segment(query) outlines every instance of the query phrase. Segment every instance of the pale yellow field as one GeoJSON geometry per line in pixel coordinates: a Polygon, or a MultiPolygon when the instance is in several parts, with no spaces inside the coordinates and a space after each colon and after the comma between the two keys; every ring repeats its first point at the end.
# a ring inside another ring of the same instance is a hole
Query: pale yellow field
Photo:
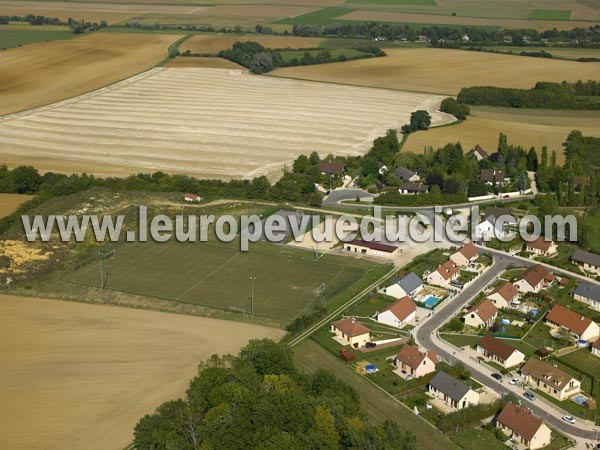
{"type": "Polygon", "coordinates": [[[269,75],[357,85],[454,95],[463,87],[482,85],[488,85],[504,87],[530,88],[538,81],[569,81],[597,79],[600,72],[600,63],[581,63],[573,61],[555,60],[540,58],[525,58],[520,56],[430,48],[386,50],[387,57],[357,60],[347,62],[310,66],[288,67],[275,70],[269,75]]]}
{"type": "Polygon", "coordinates": [[[155,65],[166,56],[168,47],[179,36],[158,34],[136,34],[94,33],[68,40],[33,44],[0,52],[0,115],[20,111],[73,97],[134,75],[155,65]]]}
{"type": "Polygon", "coordinates": [[[277,340],[284,334],[281,330],[259,326],[211,319],[105,306],[2,295],[0,299],[0,399],[0,448],[14,450],[54,449],[121,450],[131,443],[133,428],[142,416],[153,411],[160,403],[182,396],[199,363],[213,354],[235,353],[252,338],[268,337],[277,340]]]}
{"type": "Polygon", "coordinates": [[[13,213],[21,204],[34,197],[30,195],[12,194],[6,194],[0,193],[0,218],[1,218],[13,213]]]}
{"type": "Polygon", "coordinates": [[[451,122],[453,118],[437,111],[443,96],[310,82],[252,75],[241,70],[198,68],[155,68],[130,79],[64,102],[0,118],[0,160],[11,165],[32,163],[41,170],[57,170],[61,172],[83,171],[100,175],[122,175],[160,170],[209,178],[250,178],[273,173],[288,165],[299,155],[315,151],[320,154],[357,155],[369,149],[373,140],[390,128],[398,128],[409,120],[411,111],[422,109],[430,111],[434,125],[451,122]]]}
{"type": "Polygon", "coordinates": [[[215,54],[222,50],[229,49],[236,42],[241,42],[254,41],[268,48],[317,48],[322,42],[322,38],[306,38],[290,36],[245,35],[239,36],[228,34],[220,34],[218,35],[196,35],[185,41],[180,47],[181,52],[188,50],[193,53],[208,54],[215,54]]]}
{"type": "Polygon", "coordinates": [[[424,148],[431,146],[435,149],[452,142],[460,142],[465,152],[471,149],[474,145],[479,144],[489,152],[496,152],[499,132],[507,134],[509,143],[523,146],[526,150],[533,146],[540,152],[542,146],[547,145],[550,154],[552,149],[557,150],[557,159],[559,163],[564,163],[564,157],[562,144],[571,130],[578,129],[585,135],[600,136],[600,111],[561,111],[519,110],[504,108],[486,108],[478,107],[472,109],[472,114],[465,122],[455,125],[411,134],[405,144],[403,150],[419,153],[423,152],[424,148]]]}
{"type": "Polygon", "coordinates": [[[247,70],[246,68],[226,59],[215,57],[203,57],[182,56],[171,59],[164,67],[172,67],[183,68],[187,67],[196,68],[216,68],[240,70],[247,70]]]}
{"type": "Polygon", "coordinates": [[[445,15],[427,14],[418,14],[398,12],[366,10],[355,10],[336,19],[343,20],[382,22],[417,23],[437,24],[441,25],[490,26],[499,26],[503,28],[534,29],[541,31],[556,28],[560,30],[568,30],[578,27],[585,27],[594,26],[597,22],[565,20],[538,20],[505,18],[501,19],[495,18],[489,18],[445,15]]]}

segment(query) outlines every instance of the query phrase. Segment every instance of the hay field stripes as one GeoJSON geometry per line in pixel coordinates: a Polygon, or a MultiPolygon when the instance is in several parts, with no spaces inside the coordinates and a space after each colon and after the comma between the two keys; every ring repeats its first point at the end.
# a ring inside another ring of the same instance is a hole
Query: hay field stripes
{"type": "MultiPolygon", "coordinates": [[[[106,289],[119,291],[203,306],[228,311],[230,307],[246,310],[250,314],[250,276],[255,276],[255,314],[284,322],[292,320],[299,314],[312,306],[317,297],[317,289],[324,282],[332,293],[336,293],[361,277],[371,263],[338,257],[325,257],[315,261],[312,257],[312,253],[269,244],[254,244],[247,253],[241,252],[236,244],[220,244],[207,242],[182,244],[172,243],[161,244],[149,243],[126,244],[119,247],[115,255],[105,261],[104,267],[107,274],[106,289]]],[[[70,281],[79,284],[97,286],[99,281],[99,266],[96,261],[82,267],[71,275],[70,281]]]]}
{"type": "Polygon", "coordinates": [[[131,172],[162,170],[216,178],[241,178],[267,174],[289,163],[299,155],[316,151],[323,155],[331,153],[344,155],[361,153],[369,148],[374,138],[407,122],[412,111],[423,108],[431,111],[434,124],[451,122],[453,118],[437,111],[443,97],[439,96],[256,76],[236,70],[193,68],[156,68],[124,81],[85,95],[37,109],[0,118],[0,159],[7,155],[12,161],[21,154],[39,158],[42,170],[44,161],[64,161],[66,172],[70,162],[89,164],[89,173],[102,173],[102,165],[117,166],[131,172]]]}

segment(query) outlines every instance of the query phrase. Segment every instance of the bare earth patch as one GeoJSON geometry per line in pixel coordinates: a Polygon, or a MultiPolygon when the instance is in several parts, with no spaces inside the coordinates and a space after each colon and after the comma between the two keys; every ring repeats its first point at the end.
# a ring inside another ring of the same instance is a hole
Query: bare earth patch
{"type": "Polygon", "coordinates": [[[284,334],[281,330],[248,324],[140,310],[11,296],[0,296],[0,350],[3,360],[0,370],[0,448],[9,449],[122,449],[131,442],[133,427],[144,414],[151,413],[161,402],[180,397],[196,372],[197,364],[213,354],[235,353],[252,338],[268,337],[277,340],[284,334]]]}
{"type": "Polygon", "coordinates": [[[367,86],[455,95],[463,87],[483,85],[522,88],[531,88],[538,81],[571,81],[597,79],[600,68],[600,63],[586,63],[509,55],[446,49],[422,48],[418,49],[386,49],[387,57],[375,58],[312,66],[290,67],[274,70],[270,75],[367,86]]]}
{"type": "Polygon", "coordinates": [[[33,44],[0,52],[0,115],[20,111],[73,97],[99,88],[139,73],[157,64],[166,56],[169,45],[180,37],[175,35],[151,34],[142,34],[94,33],[67,40],[33,44]]]}
{"type": "Polygon", "coordinates": [[[88,173],[122,175],[160,170],[206,177],[227,179],[267,175],[289,163],[299,155],[317,151],[323,156],[330,153],[342,155],[359,154],[369,149],[373,140],[390,128],[397,128],[408,121],[412,111],[419,109],[430,110],[435,125],[453,121],[453,117],[437,112],[442,96],[256,76],[237,70],[194,68],[156,68],[122,82],[74,99],[33,110],[0,118],[0,159],[10,164],[33,163],[41,170],[75,171],[83,167],[88,173]]]}

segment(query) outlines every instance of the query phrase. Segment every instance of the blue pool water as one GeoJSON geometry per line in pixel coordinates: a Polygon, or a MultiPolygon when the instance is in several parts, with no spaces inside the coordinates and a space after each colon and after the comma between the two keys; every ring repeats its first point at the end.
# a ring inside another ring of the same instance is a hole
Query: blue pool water
{"type": "Polygon", "coordinates": [[[573,401],[581,405],[585,405],[586,401],[586,398],[582,396],[577,396],[573,398],[573,401]]]}
{"type": "Polygon", "coordinates": [[[431,295],[433,296],[430,296],[422,302],[422,304],[429,308],[433,308],[440,300],[440,297],[438,297],[431,295]]]}

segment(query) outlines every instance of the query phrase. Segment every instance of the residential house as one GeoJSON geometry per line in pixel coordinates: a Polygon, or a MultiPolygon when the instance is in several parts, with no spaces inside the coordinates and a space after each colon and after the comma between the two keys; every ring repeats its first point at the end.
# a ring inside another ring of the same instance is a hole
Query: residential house
{"type": "Polygon", "coordinates": [[[565,400],[579,393],[581,388],[581,383],[570,375],[551,364],[531,357],[521,368],[521,372],[524,377],[524,381],[530,385],[550,395],[560,401],[565,400]]]}
{"type": "Polygon", "coordinates": [[[487,297],[492,301],[496,307],[500,309],[509,308],[514,302],[518,301],[520,294],[516,287],[511,283],[507,281],[496,288],[495,287],[494,291],[487,297]]]}
{"type": "Polygon", "coordinates": [[[600,339],[597,339],[592,345],[591,349],[591,353],[596,356],[600,357],[600,339]]]}
{"type": "Polygon", "coordinates": [[[467,151],[466,157],[475,157],[478,161],[485,160],[489,158],[489,156],[488,152],[483,149],[479,144],[476,144],[468,153],[467,151]]]}
{"type": "Polygon", "coordinates": [[[596,285],[581,282],[572,292],[572,295],[575,300],[581,301],[588,304],[592,309],[600,310],[600,287],[596,285]]]}
{"type": "Polygon", "coordinates": [[[592,273],[596,275],[600,275],[600,256],[583,250],[576,250],[571,259],[573,263],[580,267],[583,271],[592,273]]]}
{"type": "Polygon", "coordinates": [[[470,37],[469,36],[465,34],[465,36],[464,34],[461,38],[463,42],[468,42],[470,41],[470,37]]]}
{"type": "Polygon", "coordinates": [[[465,267],[477,260],[480,254],[480,250],[472,243],[469,243],[459,248],[456,252],[451,255],[450,258],[457,266],[461,267],[465,267]]]}
{"type": "Polygon", "coordinates": [[[496,426],[506,435],[519,444],[526,448],[534,450],[548,446],[552,439],[552,431],[544,422],[541,418],[534,416],[526,407],[509,403],[503,408],[496,421],[496,426]]]}
{"type": "Polygon", "coordinates": [[[405,167],[400,166],[395,169],[395,175],[399,178],[405,181],[413,182],[417,182],[420,181],[420,176],[416,173],[405,167]]]}
{"type": "Polygon", "coordinates": [[[410,272],[396,279],[393,284],[382,290],[384,294],[397,298],[401,298],[405,296],[409,296],[413,297],[419,293],[423,288],[423,282],[419,276],[415,272],[410,272]]]}
{"type": "Polygon", "coordinates": [[[428,393],[432,398],[442,400],[450,409],[461,409],[479,404],[479,394],[473,390],[467,385],[444,372],[440,371],[430,380],[428,387],[428,393]]]}
{"type": "Polygon", "coordinates": [[[480,169],[480,179],[487,184],[491,185],[495,183],[500,185],[508,181],[505,176],[505,172],[503,170],[489,169],[480,169]]]}
{"type": "Polygon", "coordinates": [[[546,324],[551,327],[558,327],[567,330],[575,339],[580,340],[592,341],[600,336],[600,328],[597,323],[588,318],[573,311],[560,304],[556,304],[548,314],[545,319],[546,324]]]}
{"type": "Polygon", "coordinates": [[[429,284],[438,286],[443,287],[449,287],[452,281],[454,281],[459,277],[460,273],[460,268],[452,261],[450,260],[445,263],[439,266],[437,269],[426,276],[426,280],[429,284]]]}
{"type": "Polygon", "coordinates": [[[553,240],[546,240],[544,236],[540,236],[532,242],[527,242],[526,247],[526,251],[535,255],[544,256],[548,257],[553,255],[557,253],[557,247],[553,240]]]}
{"type": "Polygon", "coordinates": [[[363,347],[366,343],[370,341],[370,336],[371,330],[351,316],[331,323],[330,326],[330,331],[340,338],[348,345],[350,345],[354,348],[363,347]]]}
{"type": "Polygon", "coordinates": [[[345,166],[342,162],[334,161],[321,161],[319,164],[319,169],[322,174],[329,175],[335,175],[339,176],[345,173],[345,166]]]}
{"type": "Polygon", "coordinates": [[[482,214],[482,217],[486,219],[489,218],[498,219],[499,217],[506,216],[511,216],[510,209],[505,207],[489,206],[491,207],[486,207],[486,208],[482,214]]]}
{"type": "Polygon", "coordinates": [[[408,295],[395,302],[383,311],[376,314],[375,317],[376,321],[393,327],[402,328],[409,323],[414,322],[416,318],[416,304],[408,295]]]}
{"type": "Polygon", "coordinates": [[[358,239],[343,243],[345,251],[362,255],[380,257],[389,259],[395,257],[398,253],[398,247],[391,245],[378,242],[369,242],[358,239]]]}
{"type": "Polygon", "coordinates": [[[516,219],[510,214],[509,208],[493,207],[488,207],[482,215],[483,219],[475,228],[475,239],[477,240],[488,241],[495,237],[502,237],[507,236],[510,230],[508,229],[516,227],[517,223],[516,219]],[[497,220],[502,217],[502,221],[497,220]]]}
{"type": "Polygon", "coordinates": [[[428,190],[428,186],[420,183],[410,182],[406,182],[398,185],[398,192],[403,195],[412,195],[426,193],[428,190]]]}
{"type": "Polygon", "coordinates": [[[439,361],[434,351],[420,350],[417,346],[407,345],[402,348],[394,359],[394,365],[401,370],[404,370],[414,378],[419,378],[435,371],[436,365],[439,361]]]}
{"type": "Polygon", "coordinates": [[[497,318],[498,309],[490,299],[486,298],[476,306],[469,311],[463,318],[466,325],[476,328],[486,328],[492,325],[497,318]]]}
{"type": "Polygon", "coordinates": [[[506,43],[512,43],[512,36],[508,35],[504,35],[506,36],[503,36],[503,42],[506,43]]]}
{"type": "Polygon", "coordinates": [[[201,197],[197,195],[193,194],[184,194],[184,200],[185,202],[194,203],[201,201],[201,197]]]}
{"type": "Polygon", "coordinates": [[[538,293],[547,283],[551,283],[554,279],[554,275],[547,270],[544,266],[538,264],[533,266],[526,271],[519,280],[515,281],[514,285],[521,293],[538,293]]]}
{"type": "Polygon", "coordinates": [[[525,360],[525,355],[520,351],[505,342],[490,335],[486,335],[477,342],[477,352],[486,358],[500,365],[506,369],[519,365],[525,360]]]}

